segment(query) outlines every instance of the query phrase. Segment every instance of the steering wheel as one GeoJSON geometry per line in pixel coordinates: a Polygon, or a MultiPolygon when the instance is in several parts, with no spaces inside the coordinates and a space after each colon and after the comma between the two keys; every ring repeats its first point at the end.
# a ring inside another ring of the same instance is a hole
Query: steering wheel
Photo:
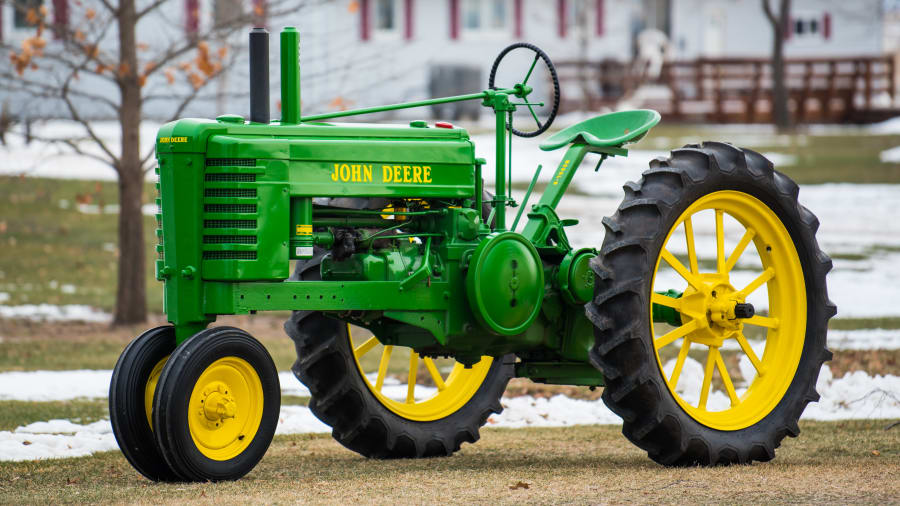
{"type": "Polygon", "coordinates": [[[513,128],[511,121],[508,127],[515,135],[522,137],[535,137],[546,131],[551,125],[557,115],[560,99],[560,88],[556,70],[548,55],[541,49],[531,44],[525,43],[514,43],[501,51],[493,63],[490,73],[488,85],[489,89],[496,89],[495,80],[498,68],[503,58],[515,49],[522,48],[533,51],[535,55],[530,67],[522,82],[511,87],[517,89],[516,96],[526,101],[526,105],[537,125],[537,130],[524,132],[513,128]],[[533,90],[527,87],[527,83],[533,72],[539,60],[543,60],[550,74],[553,86],[553,99],[551,111],[545,123],[541,123],[531,104],[527,103],[527,96],[533,90]]]}

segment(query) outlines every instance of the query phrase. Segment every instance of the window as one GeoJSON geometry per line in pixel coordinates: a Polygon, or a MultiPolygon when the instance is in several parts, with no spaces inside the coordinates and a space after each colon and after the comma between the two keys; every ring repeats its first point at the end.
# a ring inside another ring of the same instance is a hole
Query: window
{"type": "Polygon", "coordinates": [[[463,0],[461,8],[462,11],[461,16],[462,26],[465,31],[477,31],[500,32],[505,31],[509,28],[510,22],[510,10],[508,0],[489,0],[485,1],[475,0],[463,0]]]}
{"type": "Polygon", "coordinates": [[[226,27],[243,16],[242,7],[242,0],[215,0],[213,10],[213,20],[215,28],[226,27]]]}
{"type": "Polygon", "coordinates": [[[568,33],[574,33],[583,28],[588,29],[588,13],[586,0],[568,0],[564,2],[564,16],[565,28],[562,33],[564,37],[568,33]]]}
{"type": "Polygon", "coordinates": [[[396,0],[376,0],[374,3],[374,10],[373,15],[374,27],[375,31],[392,32],[398,29],[396,0]]]}
{"type": "Polygon", "coordinates": [[[829,13],[805,12],[795,12],[789,24],[787,36],[795,38],[797,42],[802,43],[806,42],[813,43],[817,43],[830,38],[831,32],[831,19],[829,13]]]}
{"type": "Polygon", "coordinates": [[[13,5],[14,12],[13,23],[14,28],[31,28],[37,24],[33,22],[29,22],[29,12],[33,10],[33,15],[38,15],[38,10],[44,4],[43,0],[14,0],[13,5]]]}
{"type": "Polygon", "coordinates": [[[819,31],[819,23],[817,19],[797,19],[794,23],[794,32],[799,37],[816,35],[819,31]]]}

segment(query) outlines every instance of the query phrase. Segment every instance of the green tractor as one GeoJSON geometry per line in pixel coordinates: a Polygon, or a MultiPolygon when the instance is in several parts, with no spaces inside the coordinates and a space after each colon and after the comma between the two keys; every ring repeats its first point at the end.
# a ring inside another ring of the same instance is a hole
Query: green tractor
{"type": "Polygon", "coordinates": [[[539,145],[544,151],[566,148],[538,203],[526,205],[538,182],[539,166],[521,202],[512,199],[511,136],[533,137],[546,131],[556,115],[561,90],[548,55],[530,44],[514,44],[497,56],[486,91],[454,97],[300,117],[298,31],[288,27],[281,34],[281,120],[269,120],[268,33],[258,28],[250,33],[251,115],[179,120],[162,126],[157,141],[159,193],[157,278],[164,281],[168,325],[146,331],[127,346],[114,369],[109,395],[112,427],[124,455],[141,474],[154,481],[212,481],[237,479],[251,470],[267,451],[278,423],[281,393],[277,371],[267,350],[248,333],[229,326],[209,327],[217,316],[291,310],[285,329],[298,350],[293,372],[310,391],[309,407],[343,446],[371,458],[446,457],[479,438],[479,429],[500,407],[508,380],[516,376],[542,383],[602,387],[604,403],[623,419],[623,434],[663,465],[712,465],[771,460],[783,437],[798,435],[798,420],[807,403],[818,399],[815,386],[821,364],[831,357],[826,347],[827,321],[837,311],[827,297],[825,277],[832,264],[816,243],[817,218],[797,201],[799,187],[758,153],[717,142],[688,145],[654,161],[638,182],[628,182],[616,214],[601,221],[606,233],[601,248],[573,248],[565,230],[578,220],[559,218],[556,209],[585,157],[594,157],[597,170],[608,157],[628,155],[625,146],[642,138],[661,118],[654,110],[634,110],[601,115],[554,133],[539,145]],[[468,133],[449,124],[414,121],[406,125],[340,124],[333,118],[477,99],[497,120],[494,195],[483,186],[484,160],[477,158],[468,133]],[[499,70],[513,53],[526,55],[520,82],[500,82],[499,70]],[[542,102],[534,99],[539,74],[546,76],[542,102]]]}

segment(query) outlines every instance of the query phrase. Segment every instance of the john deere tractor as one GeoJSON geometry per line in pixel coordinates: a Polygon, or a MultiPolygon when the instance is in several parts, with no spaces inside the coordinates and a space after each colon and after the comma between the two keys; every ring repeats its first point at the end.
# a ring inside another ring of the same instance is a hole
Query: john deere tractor
{"type": "Polygon", "coordinates": [[[253,469],[270,446],[280,413],[280,381],[268,351],[245,330],[211,325],[218,316],[291,310],[285,329],[297,348],[293,373],[310,390],[309,408],[344,446],[372,459],[447,456],[479,438],[479,428],[501,408],[506,383],[515,376],[541,383],[602,387],[604,403],[623,419],[623,434],[663,465],[712,465],[771,460],[783,437],[798,435],[798,420],[808,402],[818,400],[815,385],[821,364],[831,357],[826,347],[827,321],[836,311],[825,290],[831,261],[816,245],[817,218],[798,202],[798,186],[758,153],[716,141],[691,144],[652,161],[640,180],[624,184],[624,198],[615,213],[601,221],[606,234],[600,248],[573,247],[567,229],[578,221],[558,216],[557,207],[586,157],[598,171],[608,157],[621,157],[661,119],[655,110],[630,110],[596,116],[547,136],[538,147],[563,153],[549,180],[539,180],[540,165],[519,203],[512,195],[512,137],[536,137],[550,128],[558,109],[560,88],[551,59],[535,46],[518,42],[502,51],[493,65],[487,89],[473,94],[301,117],[298,31],[289,27],[281,32],[281,119],[269,119],[268,32],[255,28],[250,35],[251,105],[249,118],[183,119],[162,126],[157,139],[159,190],[157,278],[164,282],[167,325],[146,331],[127,346],[115,367],[109,395],[112,426],[124,455],[141,474],[155,481],[212,481],[237,479],[253,469]],[[496,137],[493,168],[479,158],[467,130],[442,122],[389,125],[333,122],[335,118],[473,100],[494,112],[496,137]],[[493,169],[492,194],[483,182],[486,169],[493,169]],[[528,206],[534,188],[544,189],[539,201],[528,206]],[[510,80],[513,57],[523,62],[510,80]]]}

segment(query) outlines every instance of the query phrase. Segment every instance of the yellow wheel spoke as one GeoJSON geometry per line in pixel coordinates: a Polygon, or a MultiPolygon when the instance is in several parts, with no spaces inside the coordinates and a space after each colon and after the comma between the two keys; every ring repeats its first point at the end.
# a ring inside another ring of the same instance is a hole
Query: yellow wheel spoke
{"type": "Polygon", "coordinates": [[[725,266],[724,241],[724,233],[723,216],[724,212],[720,209],[716,209],[715,212],[716,236],[717,246],[717,273],[726,273],[725,266]]]}
{"type": "Polygon", "coordinates": [[[409,403],[413,403],[415,399],[414,397],[414,393],[416,382],[419,355],[412,349],[410,349],[410,354],[408,378],[408,384],[406,402],[409,403]]]}
{"type": "Polygon", "coordinates": [[[697,290],[702,291],[703,289],[703,283],[696,278],[678,259],[663,247],[660,254],[663,259],[674,269],[690,284],[697,290]]]}
{"type": "Polygon", "coordinates": [[[731,406],[733,407],[740,403],[730,376],[726,368],[721,355],[717,350],[715,364],[718,369],[731,402],[731,406]]]}
{"type": "Polygon", "coordinates": [[[737,298],[742,299],[746,297],[762,285],[772,279],[775,275],[775,271],[773,268],[769,267],[759,276],[755,279],[743,289],[735,294],[737,298]]]}
{"type": "Polygon", "coordinates": [[[680,299],[653,292],[651,295],[651,303],[657,304],[678,310],[682,309],[681,308],[681,301],[680,299]]]}
{"type": "Polygon", "coordinates": [[[679,352],[669,383],[673,389],[676,387],[686,358],[690,349],[691,344],[690,339],[686,337],[679,352]]]}
{"type": "Polygon", "coordinates": [[[758,326],[764,327],[772,329],[777,329],[780,323],[779,319],[770,317],[766,317],[758,315],[754,315],[753,317],[746,319],[741,320],[743,323],[758,326]]]}
{"type": "Polygon", "coordinates": [[[699,409],[705,410],[711,386],[712,375],[717,356],[719,352],[717,347],[710,347],[707,358],[701,390],[698,406],[699,409]]]}
{"type": "Polygon", "coordinates": [[[379,342],[376,337],[373,336],[360,345],[354,348],[354,353],[357,359],[373,349],[379,342]]]}
{"type": "Polygon", "coordinates": [[[736,264],[739,258],[756,233],[754,229],[748,228],[743,236],[729,257],[725,265],[725,272],[730,272],[736,264]]]}
{"type": "Polygon", "coordinates": [[[670,344],[680,338],[697,329],[698,325],[696,320],[692,320],[692,321],[677,328],[654,340],[654,346],[658,350],[670,344]]]}
{"type": "MultiPolygon", "coordinates": [[[[765,369],[759,358],[757,356],[742,333],[738,333],[736,338],[742,350],[747,356],[756,370],[758,376],[763,376],[765,369]]],[[[744,379],[749,380],[749,377],[744,379]]]]}
{"type": "Polygon", "coordinates": [[[435,365],[433,361],[430,357],[427,357],[423,360],[436,386],[439,391],[443,391],[446,387],[446,386],[440,373],[435,365]]]}
{"type": "Polygon", "coordinates": [[[694,240],[694,235],[691,218],[687,216],[684,221],[685,234],[690,267],[691,272],[695,274],[699,273],[698,260],[694,240]]]}
{"type": "Polygon", "coordinates": [[[380,392],[383,386],[384,381],[393,348],[393,345],[386,345],[383,350],[381,360],[379,366],[377,377],[375,385],[375,390],[380,392]]]}

